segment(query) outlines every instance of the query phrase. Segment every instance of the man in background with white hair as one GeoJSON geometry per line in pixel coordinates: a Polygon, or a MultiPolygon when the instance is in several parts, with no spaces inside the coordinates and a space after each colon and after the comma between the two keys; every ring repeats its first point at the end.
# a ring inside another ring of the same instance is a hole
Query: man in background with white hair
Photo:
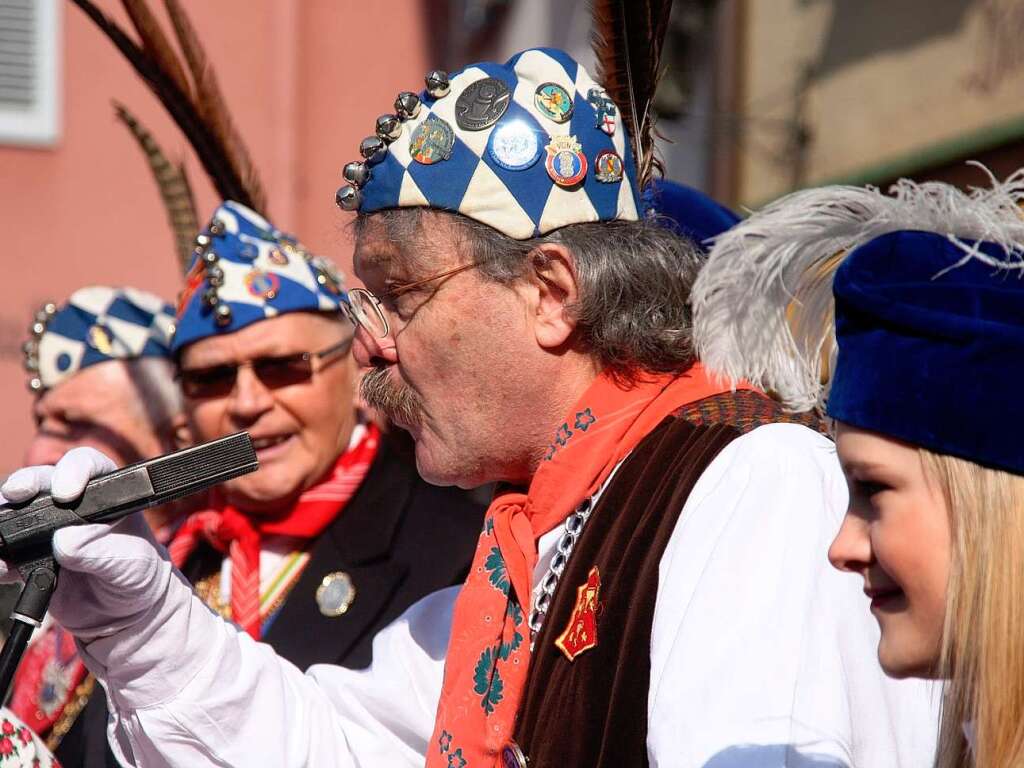
{"type": "MultiPolygon", "coordinates": [[[[74,292],[62,307],[49,302],[37,311],[31,327],[31,336],[24,346],[24,365],[30,376],[29,387],[36,395],[32,410],[37,429],[24,454],[27,464],[52,464],[74,445],[89,445],[108,454],[121,466],[175,450],[184,438],[181,396],[170,355],[170,340],[174,330],[173,308],[158,297],[136,289],[89,286],[74,292]]],[[[71,635],[53,623],[35,637],[15,681],[11,709],[54,749],[65,766],[79,765],[86,751],[83,740],[89,715],[85,708],[95,684],[79,659],[71,635]]],[[[158,538],[164,540],[183,507],[172,504],[145,512],[158,538]]],[[[101,737],[97,748],[107,750],[101,737]]]]}

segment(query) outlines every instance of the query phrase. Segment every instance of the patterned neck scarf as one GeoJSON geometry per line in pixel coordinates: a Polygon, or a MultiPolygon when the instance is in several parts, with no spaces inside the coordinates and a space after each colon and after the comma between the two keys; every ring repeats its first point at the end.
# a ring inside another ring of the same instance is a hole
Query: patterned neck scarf
{"type": "Polygon", "coordinates": [[[563,522],[572,511],[603,484],[617,465],[666,417],[684,405],[727,391],[729,387],[712,382],[698,363],[681,375],[652,375],[626,389],[605,373],[594,381],[558,429],[547,453],[526,491],[499,490],[489,507],[470,573],[456,603],[442,689],[433,736],[427,752],[426,768],[454,768],[494,766],[503,745],[511,738],[529,666],[530,640],[525,614],[529,610],[533,571],[538,560],[537,539],[563,522]]]}
{"type": "Polygon", "coordinates": [[[250,517],[229,504],[222,503],[210,509],[194,513],[181,526],[168,547],[172,562],[180,568],[201,542],[205,541],[231,558],[231,614],[234,621],[255,639],[259,639],[261,631],[260,602],[260,558],[261,538],[270,535],[281,535],[307,539],[314,539],[336,518],[359,487],[370,467],[378,449],[380,434],[375,424],[369,424],[358,443],[339,457],[330,474],[321,482],[305,491],[286,515],[266,519],[250,517]]]}

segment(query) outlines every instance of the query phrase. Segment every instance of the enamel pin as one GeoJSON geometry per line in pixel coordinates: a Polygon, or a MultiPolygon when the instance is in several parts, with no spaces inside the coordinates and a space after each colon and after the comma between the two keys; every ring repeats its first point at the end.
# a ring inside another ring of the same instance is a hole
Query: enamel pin
{"type": "Polygon", "coordinates": [[[582,181],[586,176],[588,165],[587,160],[575,135],[553,137],[546,147],[547,156],[545,162],[546,168],[551,179],[561,187],[573,187],[582,181]]]}
{"type": "Polygon", "coordinates": [[[595,566],[590,569],[587,582],[577,588],[577,599],[567,626],[560,636],[555,640],[555,644],[572,663],[578,655],[597,646],[597,615],[599,608],[599,592],[601,583],[598,568],[595,566]]]}

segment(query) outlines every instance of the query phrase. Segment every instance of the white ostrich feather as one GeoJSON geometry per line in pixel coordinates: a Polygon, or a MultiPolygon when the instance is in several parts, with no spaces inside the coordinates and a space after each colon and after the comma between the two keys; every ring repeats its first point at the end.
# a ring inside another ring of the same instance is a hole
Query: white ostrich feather
{"type": "Polygon", "coordinates": [[[873,187],[833,186],[795,192],[771,204],[717,238],[692,294],[695,342],[698,355],[710,370],[734,383],[742,379],[775,395],[785,406],[798,411],[820,406],[827,393],[829,371],[833,370],[835,345],[833,318],[832,278],[848,252],[877,237],[898,230],[919,230],[943,234],[964,251],[964,261],[976,258],[998,269],[1024,270],[1024,222],[1019,204],[1024,198],[1024,169],[1000,184],[988,173],[992,186],[963,192],[945,183],[898,181],[887,196],[873,187]],[[966,240],[991,242],[1001,247],[1006,258],[995,258],[981,253],[966,240]]]}

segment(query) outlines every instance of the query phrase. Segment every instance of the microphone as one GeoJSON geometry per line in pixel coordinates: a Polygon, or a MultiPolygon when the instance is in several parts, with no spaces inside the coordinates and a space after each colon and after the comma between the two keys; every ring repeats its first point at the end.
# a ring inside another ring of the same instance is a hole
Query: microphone
{"type": "Polygon", "coordinates": [[[21,572],[26,582],[12,614],[14,626],[0,653],[0,702],[4,699],[30,635],[41,623],[56,585],[58,568],[52,553],[52,535],[62,527],[94,523],[111,523],[136,512],[175,500],[256,470],[258,462],[250,436],[242,432],[130,465],[89,480],[82,494],[72,502],[57,502],[48,494],[42,494],[26,502],[0,504],[0,558],[21,572]]]}

